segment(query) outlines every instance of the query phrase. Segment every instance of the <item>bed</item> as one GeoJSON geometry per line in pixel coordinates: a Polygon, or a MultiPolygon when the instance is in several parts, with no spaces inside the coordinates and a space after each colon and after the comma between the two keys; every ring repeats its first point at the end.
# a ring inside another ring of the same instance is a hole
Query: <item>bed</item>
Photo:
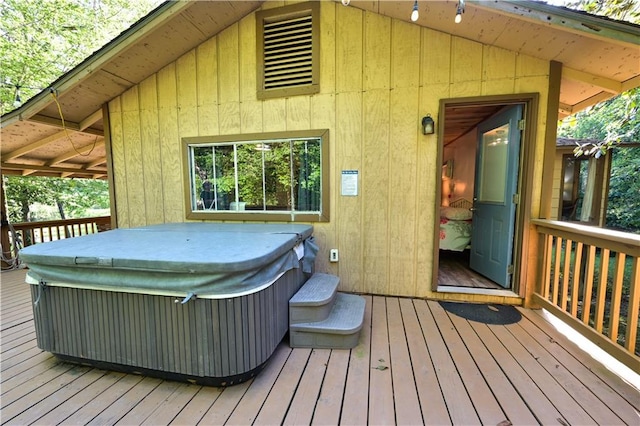
{"type": "Polygon", "coordinates": [[[104,368],[218,386],[239,383],[257,374],[268,360],[288,330],[288,302],[311,274],[317,248],[313,242],[312,226],[306,225],[181,223],[116,230],[30,246],[20,252],[30,269],[26,277],[31,290],[38,347],[63,359],[104,368]]]}
{"type": "Polygon", "coordinates": [[[472,202],[462,199],[453,202],[448,206],[442,206],[440,210],[440,226],[439,239],[440,243],[439,247],[441,250],[462,251],[470,247],[471,237],[472,211],[471,212],[472,202]]]}

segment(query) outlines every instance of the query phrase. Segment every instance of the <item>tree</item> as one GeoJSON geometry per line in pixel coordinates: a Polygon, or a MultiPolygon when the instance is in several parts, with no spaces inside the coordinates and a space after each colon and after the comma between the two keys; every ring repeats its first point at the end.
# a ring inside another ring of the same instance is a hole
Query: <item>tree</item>
{"type": "Polygon", "coordinates": [[[640,3],[636,0],[578,0],[576,1],[571,1],[565,4],[566,7],[577,10],[581,10],[596,15],[605,16],[609,18],[636,23],[640,23],[640,3]]]}
{"type": "Polygon", "coordinates": [[[3,114],[16,108],[20,104],[14,104],[17,94],[23,102],[46,88],[61,75],[66,72],[148,12],[161,1],[157,0],[137,0],[132,2],[128,0],[3,0],[0,4],[0,57],[2,57],[2,67],[0,73],[0,109],[3,114]]]}
{"type": "MultiPolygon", "coordinates": [[[[15,102],[18,96],[22,103],[46,88],[57,79],[152,9],[161,0],[137,0],[132,2],[128,0],[1,0],[0,5],[0,56],[2,60],[0,71],[0,113],[5,114],[21,105],[15,102]]],[[[107,182],[95,181],[12,176],[6,179],[7,202],[10,221],[27,221],[31,219],[30,206],[36,202],[57,205],[61,217],[83,215],[88,205],[108,206],[108,195],[107,182]]]]}
{"type": "Polygon", "coordinates": [[[30,209],[32,204],[39,203],[57,206],[61,220],[69,217],[82,217],[87,215],[87,209],[93,208],[98,209],[104,209],[109,207],[108,183],[103,180],[76,179],[41,177],[5,176],[3,182],[5,187],[9,222],[27,222],[33,219],[30,209]]]}

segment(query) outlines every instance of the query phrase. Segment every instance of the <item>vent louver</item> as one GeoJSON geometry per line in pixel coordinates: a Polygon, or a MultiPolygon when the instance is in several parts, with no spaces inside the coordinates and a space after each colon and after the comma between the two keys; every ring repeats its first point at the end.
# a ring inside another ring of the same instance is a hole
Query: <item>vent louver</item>
{"type": "Polygon", "coordinates": [[[319,21],[320,11],[319,2],[310,2],[306,3],[298,3],[280,8],[266,10],[257,12],[256,16],[257,26],[257,95],[258,99],[265,99],[319,93],[319,21]]]}
{"type": "Polygon", "coordinates": [[[312,16],[305,16],[299,18],[265,24],[264,31],[264,89],[271,89],[313,84],[313,57],[312,16]]]}

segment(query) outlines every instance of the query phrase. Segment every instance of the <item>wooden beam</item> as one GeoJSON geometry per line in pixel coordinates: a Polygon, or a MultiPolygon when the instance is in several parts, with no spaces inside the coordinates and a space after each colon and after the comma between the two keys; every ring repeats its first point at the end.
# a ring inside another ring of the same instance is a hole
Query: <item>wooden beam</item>
{"type": "Polygon", "coordinates": [[[566,115],[564,116],[571,115],[573,112],[573,106],[565,103],[559,102],[559,111],[560,113],[566,115]]]}
{"type": "Polygon", "coordinates": [[[615,95],[609,92],[603,91],[584,100],[572,106],[572,114],[576,113],[598,103],[614,97],[615,95]]]}
{"type": "Polygon", "coordinates": [[[541,186],[541,191],[540,210],[538,213],[538,218],[550,219],[554,173],[554,165],[557,135],[557,127],[561,80],[563,71],[563,67],[561,63],[551,60],[549,72],[549,91],[547,99],[546,121],[545,132],[545,142],[543,156],[543,172],[541,186]]]}
{"type": "Polygon", "coordinates": [[[90,176],[97,173],[106,173],[106,170],[89,170],[85,168],[60,167],[42,166],[35,165],[29,164],[21,164],[1,162],[0,166],[3,170],[12,171],[32,171],[39,172],[64,173],[68,173],[84,175],[90,176]]]}
{"type": "Polygon", "coordinates": [[[55,118],[37,114],[30,118],[28,121],[39,123],[61,128],[66,128],[67,130],[78,131],[83,133],[92,135],[103,136],[103,131],[97,129],[87,128],[81,129],[81,125],[78,123],[72,122],[65,120],[63,125],[62,120],[55,118]]]}
{"type": "MultiPolygon", "coordinates": [[[[107,161],[106,157],[101,157],[92,162],[87,164],[86,168],[89,169],[95,168],[96,166],[107,163],[107,161]]],[[[103,143],[104,145],[104,140],[103,143]]]]}
{"type": "Polygon", "coordinates": [[[618,94],[622,92],[622,83],[615,80],[567,67],[563,67],[562,77],[568,79],[586,83],[600,88],[607,92],[614,94],[618,94]]]}
{"type": "Polygon", "coordinates": [[[100,109],[91,114],[87,117],[84,119],[78,124],[81,131],[84,130],[101,119],[102,119],[102,110],[100,109]]]}
{"type": "Polygon", "coordinates": [[[97,147],[104,146],[104,140],[101,140],[78,149],[74,148],[74,149],[66,152],[51,160],[46,163],[46,165],[51,166],[58,163],[63,162],[69,159],[82,155],[87,155],[88,152],[90,152],[97,147]]]}
{"type": "Polygon", "coordinates": [[[1,156],[2,162],[19,157],[25,154],[35,150],[46,145],[50,143],[58,140],[66,136],[67,132],[63,130],[59,132],[27,145],[1,156]]]}
{"type": "Polygon", "coordinates": [[[622,83],[622,90],[623,92],[629,90],[639,87],[640,87],[640,75],[634,77],[623,82],[622,83]]]}

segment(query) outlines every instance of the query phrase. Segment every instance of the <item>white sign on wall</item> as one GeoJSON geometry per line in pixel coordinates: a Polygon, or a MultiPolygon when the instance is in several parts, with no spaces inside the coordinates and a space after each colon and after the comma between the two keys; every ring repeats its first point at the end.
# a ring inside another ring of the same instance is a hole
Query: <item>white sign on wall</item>
{"type": "Polygon", "coordinates": [[[342,170],[341,195],[343,196],[358,196],[358,170],[342,170]]]}

